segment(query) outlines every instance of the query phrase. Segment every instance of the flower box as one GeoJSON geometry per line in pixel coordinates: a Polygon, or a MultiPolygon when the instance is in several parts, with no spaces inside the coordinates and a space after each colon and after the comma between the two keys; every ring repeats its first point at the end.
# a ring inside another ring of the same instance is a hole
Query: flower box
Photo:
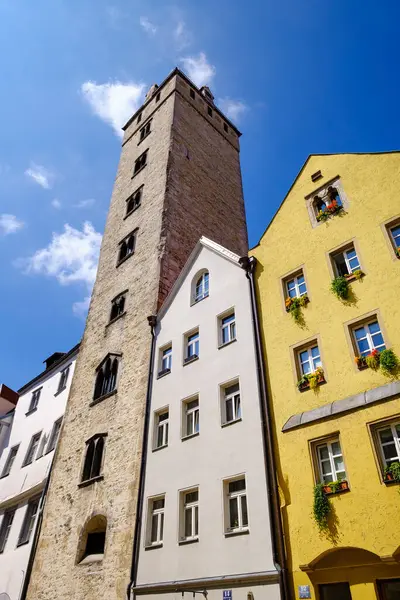
{"type": "Polygon", "coordinates": [[[388,482],[394,481],[394,478],[391,472],[387,472],[384,477],[384,481],[385,483],[388,482]]]}
{"type": "Polygon", "coordinates": [[[365,357],[361,356],[357,357],[356,356],[355,360],[357,367],[359,370],[363,370],[368,368],[365,357]]]}
{"type": "Polygon", "coordinates": [[[326,206],[325,210],[320,210],[316,218],[318,222],[325,221],[331,217],[339,213],[343,210],[343,206],[338,204],[336,200],[332,200],[332,202],[326,206]]]}
{"type": "Polygon", "coordinates": [[[323,371],[321,368],[320,371],[312,374],[303,376],[299,381],[297,384],[299,391],[305,391],[309,389],[310,389],[310,378],[312,378],[315,374],[317,378],[317,385],[320,385],[326,382],[323,371]]]}
{"type": "Polygon", "coordinates": [[[286,312],[290,312],[291,306],[295,303],[299,303],[299,306],[302,307],[309,303],[310,301],[307,294],[301,295],[303,296],[293,298],[287,297],[285,301],[285,304],[286,312]]]}
{"type": "Polygon", "coordinates": [[[348,483],[345,479],[341,481],[337,482],[332,482],[332,484],[324,485],[324,493],[327,494],[335,494],[344,491],[348,491],[349,489],[348,483]]]}

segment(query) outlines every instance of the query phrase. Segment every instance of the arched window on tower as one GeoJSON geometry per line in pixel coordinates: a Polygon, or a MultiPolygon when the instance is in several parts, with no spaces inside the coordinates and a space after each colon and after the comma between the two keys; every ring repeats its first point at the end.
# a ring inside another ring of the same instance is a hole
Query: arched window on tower
{"type": "Polygon", "coordinates": [[[195,303],[209,296],[209,273],[207,270],[203,270],[203,271],[197,274],[194,278],[192,284],[192,303],[195,303]]]}
{"type": "Polygon", "coordinates": [[[80,536],[77,554],[77,563],[87,563],[101,561],[104,556],[106,538],[107,520],[104,515],[95,515],[87,522],[82,531],[80,536]]]}
{"type": "Polygon", "coordinates": [[[100,476],[102,467],[103,459],[105,434],[97,434],[86,442],[86,451],[84,463],[81,480],[81,483],[90,481],[100,476]]]}
{"type": "Polygon", "coordinates": [[[136,243],[137,229],[136,229],[122,240],[119,245],[118,259],[117,266],[127,258],[133,254],[134,254],[136,243]]]}
{"type": "Polygon", "coordinates": [[[117,387],[117,380],[120,355],[114,354],[108,354],[97,369],[93,401],[99,399],[115,391],[117,387]]]}

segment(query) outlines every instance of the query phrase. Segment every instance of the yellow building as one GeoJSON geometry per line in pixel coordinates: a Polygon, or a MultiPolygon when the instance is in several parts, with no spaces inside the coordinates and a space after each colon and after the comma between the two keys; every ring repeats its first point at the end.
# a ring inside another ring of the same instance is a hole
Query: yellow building
{"type": "Polygon", "coordinates": [[[400,599],[400,489],[396,478],[400,474],[390,465],[400,461],[400,383],[391,352],[381,353],[387,348],[400,355],[400,239],[400,152],[374,154],[311,155],[307,160],[260,242],[251,252],[258,262],[255,275],[267,368],[268,386],[275,430],[279,489],[289,569],[292,574],[294,598],[316,598],[322,600],[400,599]],[[314,486],[319,494],[321,531],[314,517],[314,486]],[[329,512],[326,523],[323,512],[327,505],[329,512]],[[324,488],[316,484],[338,483],[324,488]]]}

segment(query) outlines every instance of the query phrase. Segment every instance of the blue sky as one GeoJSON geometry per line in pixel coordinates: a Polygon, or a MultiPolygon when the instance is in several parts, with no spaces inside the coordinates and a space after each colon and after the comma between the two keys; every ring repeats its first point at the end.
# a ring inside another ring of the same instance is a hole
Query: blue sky
{"type": "Polygon", "coordinates": [[[139,104],[145,89],[155,82],[160,82],[177,64],[199,83],[209,83],[218,101],[242,131],[242,168],[250,242],[255,245],[309,153],[362,152],[397,149],[399,144],[399,36],[400,6],[394,0],[379,4],[371,1],[257,0],[245,4],[237,1],[95,0],[0,0],[1,110],[0,177],[0,280],[2,348],[0,381],[17,388],[41,371],[43,361],[51,352],[70,349],[83,335],[85,307],[96,271],[96,260],[120,151],[119,125],[139,104]]]}

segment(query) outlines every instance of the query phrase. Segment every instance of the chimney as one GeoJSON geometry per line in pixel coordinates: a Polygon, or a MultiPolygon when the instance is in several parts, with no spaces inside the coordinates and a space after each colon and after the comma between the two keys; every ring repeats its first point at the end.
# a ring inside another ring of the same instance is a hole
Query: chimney
{"type": "Polygon", "coordinates": [[[145,97],[145,101],[147,101],[151,99],[158,89],[158,84],[153,84],[148,91],[145,97]]]}
{"type": "Polygon", "coordinates": [[[53,364],[62,358],[62,357],[66,354],[62,352],[56,352],[43,361],[46,365],[46,370],[50,368],[53,364]]]}

